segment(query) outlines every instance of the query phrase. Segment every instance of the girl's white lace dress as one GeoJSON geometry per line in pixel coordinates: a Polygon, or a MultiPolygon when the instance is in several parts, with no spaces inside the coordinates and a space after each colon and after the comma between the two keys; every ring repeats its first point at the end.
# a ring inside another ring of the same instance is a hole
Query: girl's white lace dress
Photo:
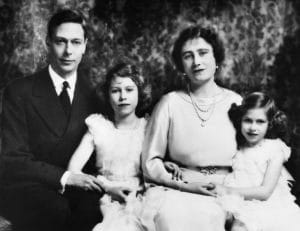
{"type": "MultiPolygon", "coordinates": [[[[277,185],[269,199],[265,201],[253,200],[246,200],[236,195],[226,195],[220,196],[217,200],[223,207],[226,210],[232,213],[235,218],[245,223],[246,226],[249,231],[300,231],[300,208],[295,203],[295,198],[290,191],[290,182],[292,178],[285,168],[283,168],[279,179],[277,185]]],[[[283,158],[287,161],[290,155],[290,148],[283,142],[279,139],[272,140],[270,139],[265,139],[261,144],[253,148],[240,149],[233,160],[233,172],[226,177],[224,183],[225,185],[233,187],[254,187],[262,184],[267,168],[269,160],[276,158],[283,158]]]]}
{"type": "Polygon", "coordinates": [[[123,186],[131,188],[131,193],[128,195],[126,203],[120,203],[116,200],[112,199],[110,195],[106,194],[100,199],[100,206],[103,216],[103,221],[94,227],[93,231],[136,231],[151,230],[156,207],[153,203],[156,198],[148,198],[147,193],[143,195],[136,193],[143,190],[143,184],[140,164],[141,152],[145,129],[147,123],[144,117],[138,120],[134,128],[130,129],[117,129],[112,122],[106,119],[101,114],[92,114],[86,120],[89,133],[92,137],[96,153],[96,165],[99,173],[98,177],[107,184],[123,186]]]}

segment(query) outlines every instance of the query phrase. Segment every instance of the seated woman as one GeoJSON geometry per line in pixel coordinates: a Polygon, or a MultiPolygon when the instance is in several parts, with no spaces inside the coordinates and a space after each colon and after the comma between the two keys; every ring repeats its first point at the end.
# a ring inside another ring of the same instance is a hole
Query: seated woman
{"type": "MultiPolygon", "coordinates": [[[[155,218],[157,231],[176,231],[187,230],[192,231],[196,230],[215,231],[224,230],[226,216],[224,211],[215,201],[214,194],[211,190],[211,183],[222,183],[224,178],[231,170],[231,160],[236,152],[235,131],[233,126],[228,117],[228,111],[232,103],[240,104],[241,98],[238,94],[217,85],[215,81],[215,73],[219,70],[224,59],[224,48],[216,33],[212,29],[193,26],[182,31],[175,43],[172,54],[176,67],[183,74],[184,80],[181,89],[169,93],[162,98],[156,107],[149,122],[143,149],[143,168],[145,179],[158,185],[166,187],[161,197],[164,198],[159,211],[155,218]],[[171,173],[165,167],[163,162],[167,159],[181,166],[182,180],[173,178],[171,173]]],[[[157,187],[153,187],[149,192],[154,192],[157,187]]]]}

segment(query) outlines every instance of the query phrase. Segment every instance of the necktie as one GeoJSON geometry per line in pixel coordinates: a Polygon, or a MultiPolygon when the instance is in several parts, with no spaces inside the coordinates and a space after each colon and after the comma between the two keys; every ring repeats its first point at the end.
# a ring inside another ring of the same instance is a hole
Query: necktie
{"type": "Polygon", "coordinates": [[[68,87],[69,89],[69,85],[67,81],[64,81],[63,83],[63,87],[61,92],[59,96],[61,103],[65,112],[67,116],[68,117],[69,117],[71,109],[71,104],[69,96],[67,90],[68,87]]]}

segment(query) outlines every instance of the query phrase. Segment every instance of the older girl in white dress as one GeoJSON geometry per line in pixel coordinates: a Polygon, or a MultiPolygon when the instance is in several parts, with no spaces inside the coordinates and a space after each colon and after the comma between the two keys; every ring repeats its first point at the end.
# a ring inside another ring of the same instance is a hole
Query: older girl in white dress
{"type": "Polygon", "coordinates": [[[144,114],[145,109],[150,101],[150,90],[138,69],[133,65],[124,63],[120,63],[113,68],[108,74],[102,90],[102,97],[105,101],[106,110],[106,117],[100,114],[92,114],[86,119],[86,123],[88,130],[70,161],[69,166],[69,170],[75,172],[81,172],[83,167],[90,157],[94,150],[96,153],[96,166],[98,170],[98,179],[102,187],[106,193],[100,200],[100,206],[104,217],[103,222],[97,225],[94,229],[96,231],[139,231],[144,230],[140,215],[141,213],[149,215],[145,211],[142,198],[138,196],[138,192],[143,190],[143,184],[140,163],[140,159],[146,124],[146,119],[137,117],[144,114]]]}
{"type": "Polygon", "coordinates": [[[232,214],[234,218],[233,223],[232,230],[246,231],[296,231],[300,230],[300,209],[295,203],[295,197],[291,194],[289,182],[292,178],[282,164],[288,160],[290,153],[290,148],[279,138],[286,129],[286,118],[284,114],[276,109],[274,101],[266,95],[262,93],[257,92],[249,95],[245,98],[241,106],[233,105],[229,113],[237,130],[237,138],[239,149],[233,160],[233,172],[226,177],[223,185],[216,185],[215,191],[219,194],[217,200],[225,210],[232,214]]]}

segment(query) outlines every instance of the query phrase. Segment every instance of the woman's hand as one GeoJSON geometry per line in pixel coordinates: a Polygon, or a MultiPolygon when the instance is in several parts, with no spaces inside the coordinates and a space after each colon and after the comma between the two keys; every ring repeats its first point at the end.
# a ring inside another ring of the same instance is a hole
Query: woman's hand
{"type": "Polygon", "coordinates": [[[206,195],[211,196],[216,196],[216,193],[214,191],[214,184],[210,183],[196,182],[187,182],[189,183],[185,183],[183,187],[183,190],[186,189],[186,191],[198,194],[206,195]]]}
{"type": "Polygon", "coordinates": [[[172,179],[178,180],[182,180],[182,172],[178,165],[172,162],[168,161],[165,161],[163,162],[165,167],[168,172],[172,173],[172,179]]]}

